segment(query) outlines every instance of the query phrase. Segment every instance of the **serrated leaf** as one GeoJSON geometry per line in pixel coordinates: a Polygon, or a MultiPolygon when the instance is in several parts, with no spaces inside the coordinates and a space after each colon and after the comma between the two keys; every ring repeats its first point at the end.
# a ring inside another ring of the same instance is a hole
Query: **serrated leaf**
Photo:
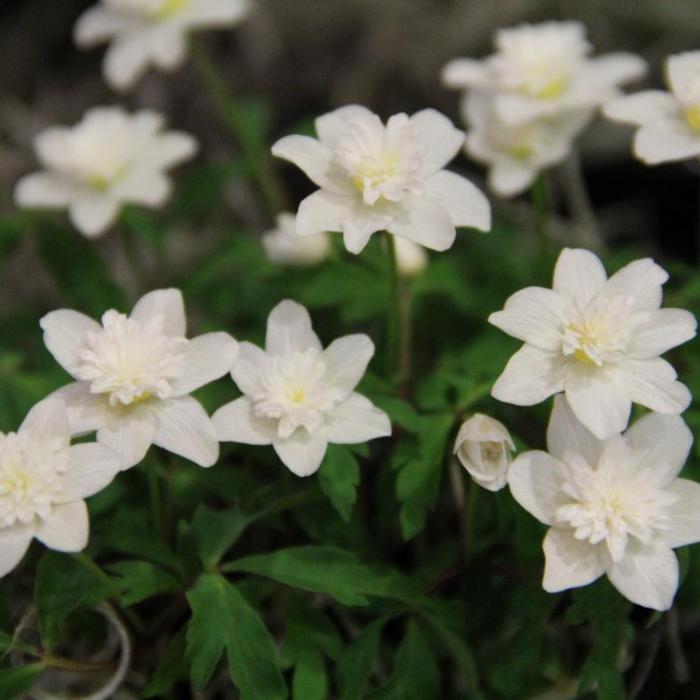
{"type": "Polygon", "coordinates": [[[374,621],[361,632],[344,651],[338,662],[337,669],[337,676],[339,692],[339,700],[360,700],[364,697],[371,674],[377,662],[382,631],[386,622],[385,618],[374,621]]]}
{"type": "Polygon", "coordinates": [[[141,693],[142,698],[147,698],[167,695],[177,683],[187,677],[189,671],[186,661],[186,634],[187,628],[183,627],[169,642],[165,652],[147,685],[141,693]]]}
{"type": "Polygon", "coordinates": [[[324,659],[319,651],[308,651],[301,656],[295,665],[292,686],[292,700],[327,700],[328,682],[324,659]]]}
{"type": "Polygon", "coordinates": [[[114,563],[107,566],[109,572],[117,575],[113,583],[118,590],[120,603],[127,607],[159,594],[173,593],[180,590],[180,582],[171,574],[160,567],[149,562],[127,560],[114,563]]]}
{"type": "Polygon", "coordinates": [[[0,697],[4,700],[12,700],[17,697],[23,696],[26,692],[30,690],[44,669],[44,664],[40,663],[36,663],[17,668],[0,669],[0,697]]]}
{"type": "Polygon", "coordinates": [[[342,518],[347,522],[351,519],[352,512],[357,496],[357,487],[360,482],[360,472],[358,464],[350,450],[341,446],[330,445],[325,459],[321,468],[318,473],[319,486],[323,492],[329,499],[342,518]]]}
{"type": "Polygon", "coordinates": [[[196,510],[192,522],[192,531],[199,557],[206,571],[211,571],[219,562],[226,552],[235,542],[250,522],[250,516],[237,509],[231,509],[223,511],[217,511],[210,509],[203,505],[199,505],[196,510]]]}

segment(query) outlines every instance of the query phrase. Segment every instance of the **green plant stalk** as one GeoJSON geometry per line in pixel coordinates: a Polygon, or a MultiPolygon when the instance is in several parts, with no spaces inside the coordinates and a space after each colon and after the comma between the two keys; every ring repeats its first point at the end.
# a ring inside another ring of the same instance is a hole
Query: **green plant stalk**
{"type": "Polygon", "coordinates": [[[212,97],[222,120],[237,139],[248,171],[256,181],[272,218],[287,208],[285,194],[273,168],[271,156],[268,150],[260,150],[246,129],[244,115],[226,81],[204,46],[199,40],[192,39],[192,54],[197,71],[212,97]]]}
{"type": "Polygon", "coordinates": [[[386,372],[388,377],[396,377],[400,382],[401,366],[400,354],[401,350],[402,331],[401,329],[404,316],[402,312],[401,293],[401,285],[398,270],[396,249],[394,235],[384,231],[383,240],[387,258],[387,276],[389,296],[387,310],[386,372]]]}
{"type": "Polygon", "coordinates": [[[550,206],[547,188],[545,173],[541,172],[533,184],[531,191],[535,217],[535,231],[538,243],[540,256],[543,262],[546,261],[551,241],[549,225],[550,221],[550,206]]]}

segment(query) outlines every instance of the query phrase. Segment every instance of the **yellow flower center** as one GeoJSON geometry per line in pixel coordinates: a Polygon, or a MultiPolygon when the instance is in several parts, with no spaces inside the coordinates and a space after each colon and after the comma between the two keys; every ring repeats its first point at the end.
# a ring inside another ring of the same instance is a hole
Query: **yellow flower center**
{"type": "Polygon", "coordinates": [[[523,144],[517,144],[512,146],[509,150],[510,155],[515,158],[521,160],[525,160],[531,157],[534,152],[534,148],[529,144],[521,143],[523,144]]]}
{"type": "Polygon", "coordinates": [[[165,19],[175,14],[184,8],[189,0],[164,0],[164,1],[157,13],[158,18],[165,19]]]}
{"type": "Polygon", "coordinates": [[[697,132],[700,132],[700,105],[694,105],[696,106],[689,107],[684,110],[684,114],[687,122],[692,129],[697,132]]]}
{"type": "Polygon", "coordinates": [[[557,97],[566,91],[568,84],[567,78],[560,77],[550,81],[542,86],[532,91],[532,95],[539,98],[548,99],[557,97]]]}
{"type": "Polygon", "coordinates": [[[289,397],[291,402],[297,404],[301,404],[304,402],[306,394],[303,388],[294,388],[290,393],[289,397]]]}

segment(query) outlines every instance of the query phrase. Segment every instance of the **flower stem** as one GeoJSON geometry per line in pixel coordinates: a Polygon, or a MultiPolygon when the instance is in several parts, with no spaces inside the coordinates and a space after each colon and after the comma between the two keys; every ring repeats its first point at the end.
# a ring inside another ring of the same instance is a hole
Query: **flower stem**
{"type": "Polygon", "coordinates": [[[238,141],[247,169],[258,185],[272,217],[286,209],[286,197],[273,168],[273,163],[269,150],[260,143],[228,85],[209,53],[200,41],[192,39],[192,53],[195,65],[202,80],[207,87],[214,101],[220,116],[238,141]]]}
{"type": "Polygon", "coordinates": [[[540,173],[532,186],[532,198],[535,214],[535,230],[541,254],[545,255],[550,243],[549,218],[550,216],[550,206],[547,188],[546,178],[544,173],[540,173]]]}
{"type": "Polygon", "coordinates": [[[386,371],[388,376],[395,377],[400,380],[401,369],[400,348],[402,333],[401,329],[403,318],[401,299],[401,288],[398,270],[395,241],[392,234],[385,232],[383,238],[387,257],[387,266],[389,290],[389,298],[387,320],[387,340],[386,371]]]}

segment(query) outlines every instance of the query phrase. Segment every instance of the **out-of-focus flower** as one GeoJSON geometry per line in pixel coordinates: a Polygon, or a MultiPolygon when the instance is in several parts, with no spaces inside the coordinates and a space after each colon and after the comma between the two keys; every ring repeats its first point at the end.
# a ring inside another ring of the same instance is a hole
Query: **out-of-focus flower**
{"type": "Polygon", "coordinates": [[[257,445],[271,445],[284,464],[297,476],[309,476],[319,468],[329,443],[354,444],[391,434],[391,425],[387,415],[354,390],[361,379],[374,352],[374,345],[366,335],[352,335],[339,338],[324,350],[312,329],[310,317],[304,307],[286,299],[275,307],[268,318],[265,351],[248,342],[240,343],[240,354],[231,371],[232,377],[244,396],[220,408],[212,417],[219,440],[257,445]]]}
{"type": "Polygon", "coordinates": [[[641,161],[651,165],[700,157],[700,50],[671,56],[666,60],[666,79],[670,92],[655,90],[644,91],[612,100],[604,106],[604,114],[612,120],[628,123],[638,127],[634,141],[634,153],[641,161]]]}
{"type": "Polygon", "coordinates": [[[469,127],[466,139],[465,150],[472,158],[489,166],[488,179],[489,188],[499,196],[510,197],[521,193],[530,187],[540,172],[564,160],[571,151],[573,139],[586,127],[592,117],[592,110],[588,109],[573,111],[516,124],[508,123],[499,118],[494,108],[494,97],[483,90],[473,90],[465,97],[462,104],[464,118],[469,127]]]}
{"type": "Polygon", "coordinates": [[[330,241],[327,233],[323,232],[312,236],[302,237],[296,234],[296,217],[288,212],[277,215],[276,228],[264,234],[262,241],[268,259],[274,263],[293,266],[312,266],[318,264],[327,257],[330,251],[330,241]]]}
{"type": "Polygon", "coordinates": [[[20,562],[34,537],[51,549],[66,552],[77,552],[85,548],[88,542],[89,516],[84,499],[104,489],[121,469],[118,455],[107,447],[94,443],[84,443],[71,446],[71,434],[65,405],[59,400],[46,399],[35,406],[29,413],[16,433],[0,434],[0,576],[6,575],[20,562]]]}
{"type": "Polygon", "coordinates": [[[548,452],[532,451],[519,455],[509,469],[508,483],[514,498],[537,519],[550,526],[543,544],[546,561],[543,582],[545,590],[553,592],[586,585],[605,574],[620,593],[634,603],[657,610],[669,610],[678,586],[678,562],[672,549],[700,541],[700,484],[678,477],[692,445],[692,435],[682,418],[651,413],[638,420],[624,435],[614,435],[604,441],[599,440],[580,423],[563,397],[557,396],[548,429],[548,452]]]}
{"type": "Polygon", "coordinates": [[[463,423],[456,438],[454,450],[460,461],[476,483],[484,488],[494,492],[503,488],[507,482],[508,469],[511,462],[511,452],[516,449],[508,430],[502,423],[486,415],[477,413],[463,423]]]}
{"type": "Polygon", "coordinates": [[[646,63],[638,56],[626,53],[616,53],[593,58],[589,56],[592,48],[586,39],[584,26],[577,22],[550,22],[535,25],[526,24],[513,28],[498,30],[495,39],[496,52],[482,61],[467,59],[456,59],[445,65],[442,76],[443,81],[448,87],[465,90],[476,88],[493,94],[495,110],[500,120],[513,124],[528,122],[543,116],[552,116],[563,112],[594,108],[617,96],[619,85],[644,75],[646,63]]]}
{"type": "Polygon", "coordinates": [[[187,340],[186,335],[186,319],[181,292],[175,288],[149,292],[139,300],[129,316],[110,309],[103,316],[101,325],[81,313],[70,310],[56,310],[44,316],[41,321],[46,346],[57,361],[76,381],[60,389],[52,395],[65,401],[73,434],[86,434],[97,430],[97,441],[111,447],[120,455],[123,470],[141,462],[152,443],[205,467],[211,466],[218,460],[219,446],[211,420],[201,405],[189,393],[221,377],[229,371],[238,353],[238,344],[229,334],[221,332],[209,333],[187,340]]]}
{"type": "Polygon", "coordinates": [[[74,36],[76,44],[84,49],[110,42],[103,65],[104,76],[111,87],[117,90],[126,90],[134,85],[150,65],[166,71],[175,70],[183,63],[187,55],[187,36],[189,32],[203,29],[230,27],[235,25],[245,18],[252,6],[251,0],[102,0],[80,17],[75,27],[74,36]]]}
{"type": "Polygon", "coordinates": [[[385,126],[378,116],[363,107],[354,105],[336,110],[315,120],[318,139],[297,135],[284,137],[272,146],[272,154],[298,165],[320,189],[301,202],[297,215],[297,233],[302,236],[314,235],[324,231],[343,231],[345,247],[352,253],[361,253],[373,232],[384,230],[435,250],[444,251],[453,245],[457,226],[468,226],[483,230],[490,229],[490,206],[484,195],[467,179],[443,169],[463,145],[464,134],[453,126],[449,119],[434,110],[424,110],[410,117],[404,114],[393,115],[385,126]]]}
{"type": "Polygon", "coordinates": [[[510,360],[492,390],[492,395],[499,400],[518,405],[534,405],[563,390],[575,415],[597,437],[602,439],[625,430],[633,401],[663,414],[677,414],[686,409],[692,397],[686,387],[676,380],[676,371],[659,355],[695,337],[697,321],[690,312],[679,309],[661,309],[662,287],[669,275],[650,259],[637,260],[624,267],[608,279],[602,264],[595,254],[581,249],[564,249],[556,264],[552,289],[530,287],[517,292],[507,300],[504,310],[491,314],[488,322],[526,343],[510,360]]]}
{"type": "Polygon", "coordinates": [[[395,237],[395,245],[398,274],[407,278],[414,277],[422,272],[427,266],[429,261],[427,252],[424,247],[405,238],[395,237]]]}
{"type": "Polygon", "coordinates": [[[72,128],[54,127],[41,132],[36,138],[35,149],[39,160],[45,170],[25,176],[18,182],[14,198],[21,207],[67,208],[72,222],[87,237],[97,237],[115,222],[122,204],[129,203],[158,208],[167,200],[171,188],[167,170],[191,158],[197,150],[197,143],[190,134],[174,131],[163,131],[164,121],[161,115],[146,110],[130,115],[118,107],[90,109],[84,116],[81,122],[72,128]]]}

